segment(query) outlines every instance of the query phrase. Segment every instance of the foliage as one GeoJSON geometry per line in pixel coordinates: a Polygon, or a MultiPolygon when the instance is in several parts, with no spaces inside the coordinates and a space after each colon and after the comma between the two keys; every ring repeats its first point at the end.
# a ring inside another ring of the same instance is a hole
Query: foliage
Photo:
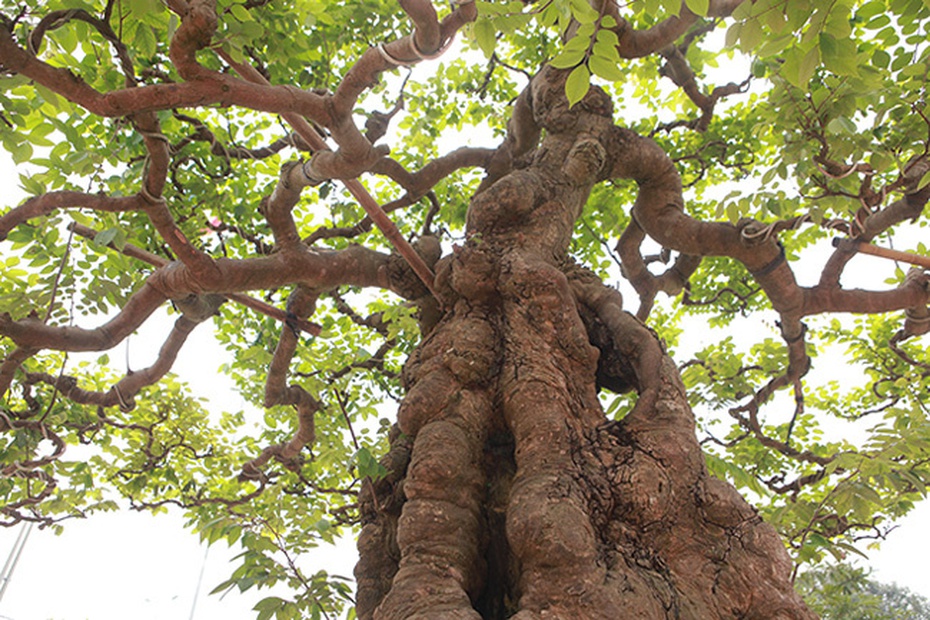
{"type": "Polygon", "coordinates": [[[806,571],[799,576],[797,584],[799,590],[814,610],[825,620],[922,620],[930,617],[930,601],[894,584],[885,584],[875,581],[862,569],[845,564],[833,564],[806,571]]]}
{"type": "MultiPolygon", "coordinates": [[[[625,27],[641,31],[681,15],[699,15],[674,45],[639,59],[623,52],[619,17],[581,0],[479,2],[477,19],[463,28],[462,44],[435,61],[388,73],[353,106],[358,120],[398,112],[386,139],[398,164],[413,171],[463,145],[494,148],[506,133],[513,102],[544,61],[570,72],[565,87],[569,102],[580,102],[594,83],[612,94],[618,123],[653,138],[675,162],[684,180],[687,211],[695,219],[756,223],[760,234],[777,236],[800,279],[825,259],[837,227],[856,235],[868,218],[930,184],[930,173],[908,176],[930,148],[926,87],[930,61],[928,0],[758,0],[715,14],[724,1],[644,0],[622,3],[625,27]]],[[[334,617],[352,598],[346,582],[324,574],[303,575],[297,557],[349,530],[357,520],[355,492],[388,473],[376,460],[385,449],[392,418],[381,404],[401,396],[401,366],[420,338],[413,306],[399,296],[346,282],[321,296],[312,315],[320,333],[300,333],[290,371],[302,390],[318,403],[312,445],[298,458],[280,459],[253,476],[244,469],[268,447],[286,444],[297,426],[293,403],[266,406],[265,381],[282,331],[279,322],[227,301],[210,320],[228,356],[222,367],[254,409],[208,413],[175,376],[142,388],[132,408],[84,406],[70,400],[53,377],[69,375],[85,390],[106,393],[127,371],[118,354],[41,352],[25,359],[16,374],[48,374],[4,395],[1,494],[7,524],[29,519],[51,525],[122,505],[155,510],[180,505],[204,540],[242,544],[240,563],[223,587],[246,589],[285,583],[297,592],[293,600],[270,597],[257,606],[259,618],[334,617]]],[[[925,496],[930,479],[930,423],[927,413],[930,360],[917,325],[926,315],[899,304],[861,316],[808,316],[802,350],[823,374],[798,375],[772,303],[745,267],[726,257],[705,257],[680,297],[659,300],[647,323],[661,334],[680,363],[712,472],[750,494],[762,515],[784,535],[798,563],[862,552],[860,541],[883,537],[889,525],[925,496]],[[901,333],[902,309],[919,320],[901,333]]],[[[276,186],[283,165],[308,153],[280,116],[217,100],[206,105],[160,106],[153,114],[172,155],[163,194],[179,233],[210,258],[271,257],[276,240],[261,206],[276,186]]],[[[176,253],[143,210],[109,211],[82,204],[33,217],[9,229],[0,261],[0,309],[14,321],[37,315],[50,325],[95,324],[110,318],[137,293],[153,270],[120,252],[129,245],[169,259],[176,253]],[[68,232],[73,223],[98,231],[93,241],[68,232]]],[[[131,198],[149,178],[152,156],[137,119],[90,114],[73,95],[13,70],[13,60],[0,55],[0,141],[15,163],[20,191],[37,198],[55,191],[131,198]]],[[[271,83],[335,91],[367,49],[408,36],[411,20],[392,1],[219,0],[217,32],[196,58],[205,67],[230,73],[230,62],[254,63],[271,83]]],[[[47,66],[67,69],[99,92],[190,81],[171,60],[170,40],[182,24],[173,3],[148,0],[3,0],[3,27],[21,49],[40,23],[48,27],[35,50],[47,66]],[[69,9],[106,19],[119,46],[88,21],[66,12],[50,25],[43,17],[69,9]],[[119,47],[123,45],[136,73],[127,77],[119,47]]],[[[297,232],[324,252],[358,245],[389,254],[392,245],[371,227],[357,201],[335,180],[305,189],[293,212],[297,232]]],[[[404,239],[438,231],[447,250],[463,240],[466,208],[482,177],[472,166],[458,166],[424,191],[408,190],[391,215],[404,239]]],[[[620,280],[614,241],[628,225],[637,186],[611,180],[596,187],[576,230],[572,255],[607,280],[620,280]]],[[[877,231],[873,241],[927,256],[917,240],[925,223],[916,217],[877,231]]],[[[864,257],[844,277],[844,288],[904,287],[908,277],[902,265],[869,282],[864,257]]],[[[399,184],[382,170],[362,178],[381,205],[398,201],[399,184]]],[[[265,287],[264,302],[283,309],[298,286],[265,287]]],[[[620,418],[628,409],[629,396],[603,393],[606,410],[620,418]]],[[[891,598],[857,572],[855,596],[891,598]]],[[[17,355],[13,339],[2,338],[0,358],[17,355]]],[[[656,275],[669,257],[659,254],[649,267],[656,275]]]]}

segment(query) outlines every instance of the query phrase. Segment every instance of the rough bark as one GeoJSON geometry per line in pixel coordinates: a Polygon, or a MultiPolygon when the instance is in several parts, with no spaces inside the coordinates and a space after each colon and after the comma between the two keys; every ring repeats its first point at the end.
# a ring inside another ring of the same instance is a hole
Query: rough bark
{"type": "MultiPolygon", "coordinates": [[[[437,286],[447,312],[404,368],[407,396],[400,408],[392,449],[383,462],[392,473],[362,493],[363,521],[358,569],[358,618],[384,620],[416,619],[673,618],[710,620],[729,618],[814,618],[791,587],[791,565],[780,538],[730,486],[708,475],[681,380],[655,335],[622,308],[620,296],[566,256],[572,228],[595,181],[617,172],[618,160],[649,162],[649,155],[611,125],[609,103],[596,89],[570,111],[560,93],[562,75],[545,71],[533,82],[532,99],[533,122],[547,131],[530,162],[485,185],[469,206],[467,243],[437,266],[437,286]],[[637,390],[639,402],[620,423],[606,420],[596,393],[603,387],[637,390]]],[[[738,233],[732,228],[712,231],[719,237],[738,233]]],[[[770,261],[756,252],[749,261],[770,261]]]]}

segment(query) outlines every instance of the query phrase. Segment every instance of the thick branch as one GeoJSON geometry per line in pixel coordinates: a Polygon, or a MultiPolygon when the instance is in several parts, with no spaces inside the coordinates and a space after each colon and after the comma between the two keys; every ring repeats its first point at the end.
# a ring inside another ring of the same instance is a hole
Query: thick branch
{"type": "MultiPolygon", "coordinates": [[[[691,12],[682,1],[679,15],[670,17],[645,30],[636,30],[620,15],[617,0],[591,0],[591,5],[611,16],[618,24],[612,29],[617,35],[619,40],[618,51],[622,58],[638,58],[651,55],[670,45],[687,32],[690,27],[698,20],[698,16],[691,12]]],[[[748,0],[710,0],[708,10],[708,17],[717,18],[729,16],[739,5],[748,0]]]]}
{"type": "Polygon", "coordinates": [[[140,194],[147,204],[146,212],[159,234],[168,245],[180,261],[187,265],[193,278],[199,281],[209,281],[217,278],[217,268],[211,256],[193,246],[177,225],[162,195],[167,178],[170,159],[168,139],[161,133],[160,123],[156,115],[150,112],[134,115],[133,119],[137,129],[142,135],[148,154],[140,194]]]}
{"type": "Polygon", "coordinates": [[[41,61],[17,45],[10,31],[0,26],[0,56],[4,70],[23,75],[93,113],[105,117],[122,117],[140,112],[204,106],[217,104],[225,106],[236,105],[259,111],[274,113],[293,112],[309,117],[325,125],[330,119],[323,96],[289,86],[261,86],[242,81],[223,74],[216,74],[207,79],[177,84],[160,84],[101,93],[67,70],[53,67],[41,61]]]}
{"type": "Polygon", "coordinates": [[[9,314],[0,314],[0,335],[10,338],[17,346],[38,349],[51,349],[65,351],[100,351],[109,349],[116,345],[140,326],[167,298],[153,286],[146,284],[128,300],[117,316],[98,328],[90,330],[76,327],[57,327],[49,326],[35,316],[13,322],[9,314]]]}
{"type": "Polygon", "coordinates": [[[648,269],[640,251],[641,244],[645,239],[644,232],[636,220],[632,220],[621,235],[616,247],[622,262],[621,269],[624,276],[633,286],[640,298],[640,307],[636,315],[640,320],[645,320],[651,310],[656,294],[661,291],[671,296],[677,295],[684,287],[701,262],[701,258],[684,254],[679,255],[672,267],[659,276],[653,275],[648,269]]]}
{"type": "Polygon", "coordinates": [[[17,226],[31,219],[48,215],[59,209],[87,208],[103,212],[122,212],[142,210],[148,205],[141,195],[136,195],[116,198],[100,194],[92,194],[74,191],[58,191],[44,194],[30,198],[15,208],[0,216],[0,241],[5,240],[10,232],[17,226]]]}
{"type": "MultiPolygon", "coordinates": [[[[227,298],[258,312],[282,322],[292,320],[285,313],[277,308],[266,303],[243,294],[232,293],[224,296],[227,298]]],[[[139,248],[131,244],[125,244],[118,250],[123,254],[143,261],[156,267],[163,267],[170,263],[167,260],[139,248]]],[[[312,335],[318,335],[321,330],[320,326],[303,320],[295,319],[292,323],[300,329],[312,335]]],[[[74,223],[68,227],[77,234],[89,239],[95,239],[97,232],[80,224],[74,223]]]]}
{"type": "MultiPolygon", "coordinates": [[[[893,226],[908,219],[914,220],[921,215],[930,196],[930,184],[918,191],[916,185],[920,179],[930,168],[930,159],[924,156],[911,161],[898,183],[906,187],[904,196],[867,217],[862,224],[863,230],[857,237],[860,241],[868,242],[893,226]]],[[[855,248],[841,245],[836,250],[823,268],[819,284],[823,286],[838,286],[845,266],[855,254],[855,248]]]]}
{"type": "Polygon", "coordinates": [[[53,376],[43,373],[30,373],[26,375],[25,383],[45,383],[56,388],[62,396],[80,404],[87,404],[105,407],[119,406],[121,410],[128,412],[135,408],[135,396],[142,389],[159,381],[172,367],[180,350],[186,341],[188,335],[199,322],[185,316],[177,319],[170,333],[159,351],[156,362],[146,369],[130,372],[106,392],[88,391],[77,387],[77,379],[69,376],[53,376]]]}
{"type": "MultiPolygon", "coordinates": [[[[346,187],[410,266],[434,296],[433,283],[435,277],[431,270],[413,249],[390,219],[386,216],[380,206],[356,178],[343,178],[346,187]]],[[[319,177],[319,156],[334,155],[328,148],[323,140],[306,120],[299,115],[293,114],[283,114],[285,119],[312,148],[320,149],[310,161],[308,175],[321,179],[330,177],[319,177]]],[[[228,56],[223,56],[241,75],[248,80],[267,84],[267,80],[251,66],[233,62],[228,56]]]]}
{"type": "Polygon", "coordinates": [[[614,165],[607,172],[609,177],[635,179],[640,188],[632,213],[633,217],[647,234],[664,246],[692,256],[728,256],[742,262],[765,290],[776,310],[783,314],[794,315],[801,311],[803,304],[803,295],[785,258],[783,249],[772,239],[752,244],[742,236],[740,226],[722,223],[703,222],[686,215],[681,191],[681,181],[673,163],[657,144],[624,128],[615,127],[608,148],[614,165]]]}
{"type": "Polygon", "coordinates": [[[928,284],[930,276],[922,272],[919,277],[909,277],[896,289],[885,291],[872,291],[857,289],[851,290],[819,286],[809,289],[804,289],[805,300],[803,314],[809,315],[827,312],[882,313],[925,305],[928,301],[928,284]]]}

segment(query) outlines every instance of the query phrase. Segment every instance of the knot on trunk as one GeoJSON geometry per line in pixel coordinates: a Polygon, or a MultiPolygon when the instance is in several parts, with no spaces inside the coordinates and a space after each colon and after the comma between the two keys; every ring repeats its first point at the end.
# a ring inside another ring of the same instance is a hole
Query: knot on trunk
{"type": "Polygon", "coordinates": [[[580,136],[573,145],[562,167],[562,172],[576,185],[586,185],[594,182],[603,168],[607,157],[606,150],[597,139],[591,136],[580,136]]]}

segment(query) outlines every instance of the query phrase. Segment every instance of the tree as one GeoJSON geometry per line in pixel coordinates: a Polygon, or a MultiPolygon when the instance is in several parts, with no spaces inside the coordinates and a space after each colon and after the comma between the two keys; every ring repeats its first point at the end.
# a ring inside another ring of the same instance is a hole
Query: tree
{"type": "Polygon", "coordinates": [[[298,556],[355,522],[360,525],[355,612],[359,618],[813,618],[792,585],[792,562],[808,562],[856,551],[856,540],[879,537],[924,494],[930,477],[930,431],[925,408],[929,361],[918,340],[930,327],[927,272],[896,269],[883,289],[860,289],[848,264],[867,251],[926,266],[925,248],[910,238],[930,194],[930,121],[925,113],[927,0],[687,0],[488,2],[265,0],[25,0],[2,3],[3,145],[25,168],[19,179],[31,197],[0,216],[4,248],[0,326],[5,521],[50,525],[127,502],[138,510],[182,506],[204,538],[242,543],[241,564],[223,588],[288,584],[296,593],[259,602],[259,618],[334,617],[351,597],[348,585],[333,576],[302,572],[298,556]],[[212,417],[168,372],[192,329],[209,320],[231,356],[224,368],[264,414],[259,428],[240,411],[212,417]],[[152,364],[143,370],[109,365],[108,353],[170,302],[176,318],[152,364]],[[823,384],[807,376],[813,362],[840,353],[857,379],[823,384]],[[715,339],[676,366],[668,353],[696,330],[715,339]],[[618,265],[640,300],[633,315],[612,285],[618,265]],[[824,435],[823,421],[858,422],[860,441],[824,435]],[[817,279],[807,253],[839,234],[817,279]],[[752,342],[732,331],[738,315],[762,318],[752,342]],[[399,400],[395,422],[376,407],[386,396],[399,400]],[[892,233],[912,251],[888,254],[892,233]],[[470,53],[447,51],[458,32],[470,53]]]}
{"type": "Polygon", "coordinates": [[[894,584],[883,584],[871,579],[864,570],[845,564],[836,564],[816,568],[800,575],[797,583],[799,591],[804,595],[809,605],[825,618],[841,618],[849,620],[865,620],[872,619],[921,620],[930,616],[930,601],[894,584]]]}

